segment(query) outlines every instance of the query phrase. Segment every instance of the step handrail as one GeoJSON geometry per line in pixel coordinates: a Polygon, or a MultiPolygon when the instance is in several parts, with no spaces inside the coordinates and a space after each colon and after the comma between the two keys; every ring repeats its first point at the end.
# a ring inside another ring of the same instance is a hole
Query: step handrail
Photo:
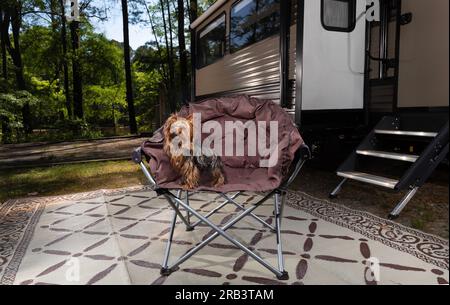
{"type": "Polygon", "coordinates": [[[427,180],[440,163],[445,159],[449,151],[449,121],[441,128],[438,134],[430,143],[421,154],[417,161],[409,168],[401,178],[395,188],[399,190],[414,187],[421,187],[427,180]]]}

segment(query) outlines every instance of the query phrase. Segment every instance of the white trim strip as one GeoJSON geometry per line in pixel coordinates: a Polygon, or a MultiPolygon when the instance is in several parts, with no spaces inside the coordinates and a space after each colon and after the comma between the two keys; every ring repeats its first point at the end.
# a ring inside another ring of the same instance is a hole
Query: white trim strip
{"type": "Polygon", "coordinates": [[[212,5],[200,16],[190,25],[191,29],[195,29],[197,27],[210,16],[219,9],[222,5],[228,1],[229,0],[218,0],[212,5]]]}

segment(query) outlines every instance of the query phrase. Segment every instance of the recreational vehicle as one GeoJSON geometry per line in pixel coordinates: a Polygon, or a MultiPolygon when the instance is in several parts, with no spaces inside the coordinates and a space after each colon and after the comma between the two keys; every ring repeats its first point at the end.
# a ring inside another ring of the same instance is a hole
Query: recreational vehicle
{"type": "Polygon", "coordinates": [[[305,129],[312,126],[329,128],[338,126],[353,127],[369,122],[370,118],[379,119],[382,114],[394,113],[400,110],[431,110],[448,111],[448,0],[423,1],[419,0],[239,0],[218,0],[191,25],[193,37],[193,100],[199,100],[210,97],[237,94],[243,94],[275,100],[295,116],[296,122],[305,129]]]}
{"type": "Polygon", "coordinates": [[[396,191],[408,190],[407,196],[390,216],[395,218],[440,162],[446,159],[448,151],[449,61],[449,2],[444,0],[217,0],[207,11],[191,24],[193,77],[192,101],[211,97],[240,94],[274,100],[291,113],[306,140],[315,153],[340,151],[357,145],[348,145],[349,140],[363,141],[339,168],[337,174],[343,178],[342,182],[330,196],[336,196],[345,182],[350,179],[385,187],[396,191]],[[403,175],[397,179],[383,177],[359,171],[358,166],[367,158],[371,158],[410,163],[403,175]]]}

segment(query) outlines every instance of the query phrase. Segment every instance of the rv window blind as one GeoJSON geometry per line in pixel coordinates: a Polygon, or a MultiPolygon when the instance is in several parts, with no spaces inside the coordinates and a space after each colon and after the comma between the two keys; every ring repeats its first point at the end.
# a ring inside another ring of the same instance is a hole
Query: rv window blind
{"type": "Polygon", "coordinates": [[[354,30],[356,23],[356,0],[322,0],[321,11],[321,19],[323,27],[327,30],[332,31],[347,32],[351,32],[354,30]]]}
{"type": "Polygon", "coordinates": [[[213,63],[224,56],[225,52],[226,40],[226,21],[225,14],[224,13],[205,27],[204,29],[199,32],[198,37],[197,62],[198,69],[204,67],[213,63]]]}
{"type": "Polygon", "coordinates": [[[235,52],[252,44],[279,33],[280,19],[280,0],[240,0],[233,4],[230,15],[231,24],[230,25],[230,52],[235,52]]]}

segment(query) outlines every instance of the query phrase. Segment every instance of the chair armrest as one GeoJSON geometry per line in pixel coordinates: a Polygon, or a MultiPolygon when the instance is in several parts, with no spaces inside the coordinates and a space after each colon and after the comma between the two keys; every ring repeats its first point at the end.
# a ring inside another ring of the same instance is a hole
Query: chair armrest
{"type": "Polygon", "coordinates": [[[143,154],[142,149],[140,146],[139,148],[135,149],[132,154],[132,160],[141,167],[142,170],[147,179],[150,183],[152,189],[156,190],[158,187],[156,180],[150,172],[144,163],[142,158],[143,154]]]}
{"type": "Polygon", "coordinates": [[[134,150],[132,154],[132,158],[133,162],[136,162],[134,163],[138,164],[142,162],[142,148],[140,147],[134,150]]]}
{"type": "Polygon", "coordinates": [[[292,171],[290,176],[286,181],[286,182],[282,184],[281,188],[285,189],[289,187],[296,178],[298,175],[303,166],[306,161],[311,159],[312,157],[310,149],[306,144],[302,144],[296,152],[293,164],[295,164],[294,170],[292,171]]]}
{"type": "Polygon", "coordinates": [[[306,144],[302,144],[298,150],[297,149],[296,155],[296,159],[304,160],[308,160],[312,159],[312,156],[310,148],[306,144]]]}

